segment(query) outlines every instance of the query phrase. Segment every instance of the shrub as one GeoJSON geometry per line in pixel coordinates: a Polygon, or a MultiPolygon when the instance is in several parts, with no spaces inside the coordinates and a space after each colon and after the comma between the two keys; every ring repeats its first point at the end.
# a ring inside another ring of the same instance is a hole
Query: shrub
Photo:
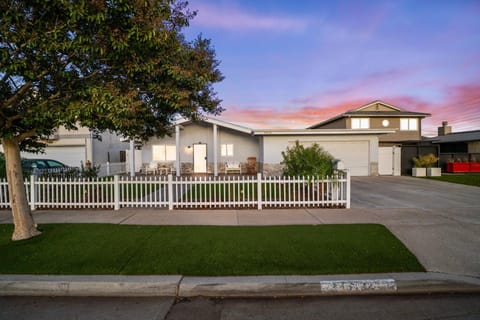
{"type": "Polygon", "coordinates": [[[288,176],[317,176],[324,177],[333,174],[333,156],[331,155],[316,143],[309,147],[305,147],[296,140],[295,146],[291,148],[287,147],[286,151],[282,153],[283,160],[281,163],[285,165],[284,174],[288,176]]]}
{"type": "Polygon", "coordinates": [[[0,178],[5,178],[6,176],[6,167],[4,154],[0,152],[0,178]]]}
{"type": "Polygon", "coordinates": [[[429,153],[431,154],[424,155],[418,158],[414,157],[413,159],[414,165],[414,167],[419,168],[427,168],[431,167],[437,162],[439,158],[434,155],[435,154],[429,153]]]}

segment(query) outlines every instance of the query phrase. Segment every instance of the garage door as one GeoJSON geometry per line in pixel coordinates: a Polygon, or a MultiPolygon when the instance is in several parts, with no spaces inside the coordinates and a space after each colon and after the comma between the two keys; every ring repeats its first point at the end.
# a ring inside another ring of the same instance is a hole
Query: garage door
{"type": "MultiPolygon", "coordinates": [[[[316,143],[327,151],[336,159],[341,160],[344,164],[345,168],[349,170],[352,176],[369,176],[369,141],[345,141],[331,142],[317,141],[316,143]]],[[[301,143],[304,145],[313,144],[313,141],[308,143],[301,143]]]]}
{"type": "Polygon", "coordinates": [[[49,147],[45,148],[45,153],[43,154],[22,153],[22,157],[27,158],[39,158],[52,159],[57,160],[69,166],[75,167],[79,167],[81,160],[84,164],[86,160],[86,148],[83,146],[69,146],[67,147],[49,147]]]}

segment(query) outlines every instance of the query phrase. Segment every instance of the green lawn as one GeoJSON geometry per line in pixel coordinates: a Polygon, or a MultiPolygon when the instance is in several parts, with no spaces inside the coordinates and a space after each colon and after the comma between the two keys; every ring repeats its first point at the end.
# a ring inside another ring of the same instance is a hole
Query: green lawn
{"type": "Polygon", "coordinates": [[[40,226],[44,232],[41,236],[18,242],[10,242],[13,225],[0,225],[0,274],[123,274],[131,275],[172,274],[206,276],[239,275],[339,274],[350,273],[415,272],[425,271],[413,254],[382,225],[330,225],[308,226],[228,227],[204,226],[140,226],[93,224],[52,224],[40,226]]]}
{"type": "Polygon", "coordinates": [[[462,184],[475,186],[480,187],[480,174],[449,174],[447,175],[443,175],[440,177],[428,177],[428,180],[429,179],[448,182],[462,184]]]}

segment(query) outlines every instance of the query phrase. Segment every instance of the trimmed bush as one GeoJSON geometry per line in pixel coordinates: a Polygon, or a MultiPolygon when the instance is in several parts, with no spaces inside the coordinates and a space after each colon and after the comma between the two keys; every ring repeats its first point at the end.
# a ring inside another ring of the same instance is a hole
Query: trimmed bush
{"type": "Polygon", "coordinates": [[[285,165],[284,174],[288,176],[316,176],[323,177],[332,175],[333,171],[333,156],[326,151],[316,143],[309,147],[305,147],[296,141],[294,147],[288,149],[282,153],[283,160],[281,164],[285,165]]]}

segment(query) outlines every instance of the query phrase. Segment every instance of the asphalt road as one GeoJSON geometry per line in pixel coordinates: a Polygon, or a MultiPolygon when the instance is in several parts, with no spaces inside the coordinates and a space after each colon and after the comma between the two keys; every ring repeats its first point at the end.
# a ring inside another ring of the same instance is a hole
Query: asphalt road
{"type": "Polygon", "coordinates": [[[369,319],[403,320],[430,319],[465,319],[469,320],[480,319],[480,294],[472,295],[445,295],[356,296],[279,299],[214,299],[198,298],[174,302],[173,298],[117,298],[29,297],[0,297],[0,319],[10,320],[35,319],[39,320],[48,319],[117,319],[173,320],[192,319],[199,320],[273,319],[279,320],[296,319],[369,319]]]}

